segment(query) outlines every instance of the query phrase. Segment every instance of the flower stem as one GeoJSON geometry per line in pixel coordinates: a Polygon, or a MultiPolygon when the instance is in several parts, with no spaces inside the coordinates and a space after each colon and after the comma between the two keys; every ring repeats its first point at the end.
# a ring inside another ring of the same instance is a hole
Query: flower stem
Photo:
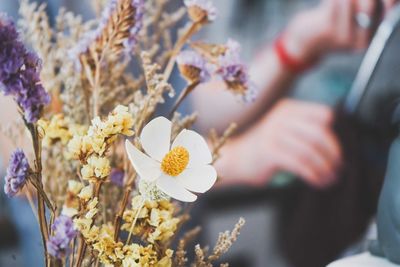
{"type": "MultiPolygon", "coordinates": [[[[41,151],[41,146],[40,137],[36,125],[29,123],[24,119],[25,124],[31,133],[33,146],[35,157],[35,172],[37,175],[37,181],[40,188],[43,188],[42,181],[42,174],[41,151]]],[[[42,193],[41,195],[38,189],[37,192],[38,205],[37,206],[37,211],[39,219],[39,224],[41,232],[44,251],[46,266],[49,266],[49,256],[47,253],[47,243],[49,234],[49,230],[47,222],[45,206],[45,202],[42,193]]]]}
{"type": "Polygon", "coordinates": [[[142,196],[142,200],[140,204],[138,209],[131,226],[127,240],[125,245],[128,245],[130,243],[133,230],[139,216],[141,211],[144,206],[145,202],[145,200],[142,196]]]}
{"type": "Polygon", "coordinates": [[[101,57],[100,61],[96,62],[95,73],[93,89],[93,117],[97,117],[99,115],[100,105],[99,100],[101,88],[100,87],[100,71],[102,58],[101,57]]]}
{"type": "MultiPolygon", "coordinates": [[[[80,236],[80,241],[79,245],[78,250],[77,262],[76,267],[81,267],[82,265],[86,250],[87,246],[87,245],[84,238],[82,234],[80,236]]],[[[103,181],[99,181],[95,184],[94,197],[98,199],[100,194],[101,188],[103,184],[103,181]]],[[[94,223],[94,219],[93,221],[91,227],[94,223]]]]}
{"type": "Polygon", "coordinates": [[[116,216],[114,222],[114,241],[118,241],[119,234],[122,221],[122,218],[126,208],[131,192],[132,190],[130,185],[126,190],[123,197],[122,201],[120,205],[119,211],[116,216]]]}
{"type": "Polygon", "coordinates": [[[168,81],[172,73],[175,63],[176,58],[179,53],[184,46],[187,41],[196,33],[199,31],[202,26],[202,24],[200,23],[196,23],[196,22],[191,24],[191,25],[188,29],[180,38],[176,43],[172,51],[171,52],[170,57],[165,69],[164,74],[164,81],[168,81]]]}
{"type": "Polygon", "coordinates": [[[173,115],[179,107],[180,105],[187,96],[199,85],[199,82],[195,82],[188,85],[181,93],[175,103],[170,113],[169,112],[169,117],[172,117],[173,115]]]}
{"type": "Polygon", "coordinates": [[[38,215],[36,211],[36,208],[34,203],[33,198],[29,190],[29,188],[25,188],[25,193],[32,210],[33,213],[38,223],[39,223],[39,220],[38,215]]]}
{"type": "Polygon", "coordinates": [[[40,194],[47,206],[52,212],[53,214],[55,211],[55,209],[51,203],[40,182],[37,177],[32,179],[30,179],[31,184],[33,185],[39,194],[40,194]]]}
{"type": "Polygon", "coordinates": [[[82,265],[82,264],[86,250],[86,244],[83,236],[81,234],[80,236],[80,241],[78,249],[77,262],[76,267],[81,267],[82,265]]]}
{"type": "MultiPolygon", "coordinates": [[[[38,206],[37,211],[39,218],[39,225],[41,230],[43,246],[44,248],[45,259],[49,258],[48,257],[47,250],[48,230],[47,221],[45,213],[45,204],[43,199],[39,193],[37,193],[38,202],[38,206]]],[[[48,262],[46,259],[46,266],[48,266],[48,262]]]]}

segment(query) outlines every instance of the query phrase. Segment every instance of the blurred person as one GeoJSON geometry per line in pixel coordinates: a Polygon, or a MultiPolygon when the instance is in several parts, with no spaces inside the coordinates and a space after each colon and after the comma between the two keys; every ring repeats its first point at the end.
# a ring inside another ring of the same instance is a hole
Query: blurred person
{"type": "MultiPolygon", "coordinates": [[[[223,148],[222,156],[216,165],[225,184],[245,184],[258,186],[265,184],[279,171],[288,171],[298,176],[311,185],[320,188],[328,187],[336,182],[338,168],[342,163],[342,153],[338,139],[333,131],[334,111],[331,106],[293,99],[283,99],[275,101],[291,88],[296,79],[331,53],[339,51],[359,51],[367,47],[371,38],[377,2],[373,0],[323,0],[315,7],[300,13],[293,18],[274,44],[260,50],[250,66],[250,76],[260,90],[255,102],[250,105],[243,105],[225,89],[223,83],[216,81],[199,88],[192,94],[194,109],[201,113],[199,127],[206,129],[213,127],[221,130],[234,120],[242,127],[242,133],[237,136],[223,148]],[[357,22],[357,18],[363,20],[357,22]]],[[[394,0],[384,2],[386,11],[394,4],[394,0]]]]}
{"type": "MultiPolygon", "coordinates": [[[[228,92],[222,82],[214,81],[195,90],[191,98],[194,110],[199,113],[199,127],[204,130],[213,127],[221,132],[232,122],[239,123],[239,131],[223,149],[221,157],[216,163],[221,185],[225,189],[215,193],[229,192],[225,196],[229,200],[224,202],[224,195],[208,205],[212,208],[220,202],[223,207],[212,214],[209,218],[221,216],[209,225],[224,225],[224,217],[242,216],[242,211],[254,210],[253,218],[261,218],[260,212],[269,213],[258,223],[250,222],[253,228],[243,232],[259,252],[266,254],[267,261],[257,265],[257,259],[251,259],[252,266],[281,266],[314,267],[324,266],[344,253],[353,253],[363,249],[362,240],[375,212],[380,185],[385,163],[383,153],[374,154],[375,144],[369,142],[357,124],[336,113],[335,105],[344,97],[355,75],[363,53],[382,18],[377,11],[378,1],[366,0],[281,1],[222,1],[217,3],[221,18],[226,20],[226,28],[231,27],[229,34],[245,45],[245,55],[256,54],[250,65],[250,76],[260,91],[253,104],[243,104],[228,92]],[[260,196],[274,179],[279,172],[289,172],[307,184],[296,183],[285,189],[288,196],[281,198],[268,206],[260,196]],[[269,27],[280,28],[271,17],[284,16],[291,12],[285,8],[301,3],[307,2],[308,8],[294,16],[280,33],[274,32],[268,36],[269,27]],[[236,184],[241,191],[252,190],[256,200],[251,201],[252,194],[226,190],[236,184]],[[278,250],[270,245],[260,245],[259,240],[266,237],[279,246],[278,250]],[[237,204],[235,213],[228,208],[233,199],[247,204],[237,204]],[[308,89],[299,97],[299,79],[308,89]],[[271,2],[276,2],[279,7],[267,12],[266,6],[273,7],[271,2]],[[272,36],[274,40],[267,44],[262,40],[272,36]],[[292,89],[292,97],[283,97],[292,89]],[[332,70],[336,70],[336,76],[328,74],[332,70]],[[316,72],[318,77],[310,78],[316,72]],[[273,251],[259,251],[265,248],[273,251]],[[276,259],[275,254],[283,254],[276,259]]],[[[221,42],[226,41],[225,27],[206,32],[221,42]]],[[[383,1],[384,15],[397,1],[383,1]]],[[[246,254],[244,245],[237,253],[246,254]]]]}

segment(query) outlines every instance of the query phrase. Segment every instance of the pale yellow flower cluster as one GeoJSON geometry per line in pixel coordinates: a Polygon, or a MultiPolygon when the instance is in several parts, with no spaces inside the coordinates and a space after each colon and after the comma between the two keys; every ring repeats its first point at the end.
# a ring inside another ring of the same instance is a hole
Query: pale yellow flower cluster
{"type": "Polygon", "coordinates": [[[66,117],[65,119],[63,114],[57,114],[52,117],[50,121],[43,119],[39,119],[38,124],[42,137],[42,142],[45,147],[48,147],[59,140],[64,146],[72,139],[73,135],[78,134],[82,135],[86,133],[87,128],[81,125],[70,123],[66,117]]]}
{"type": "MultiPolygon", "coordinates": [[[[129,112],[127,107],[119,106],[103,121],[98,117],[92,120],[92,124],[86,133],[74,135],[68,145],[70,157],[78,160],[82,163],[81,174],[81,179],[91,182],[85,187],[78,182],[71,182],[69,186],[69,191],[72,196],[78,199],[79,208],[79,213],[75,212],[74,224],[75,228],[81,233],[87,244],[91,246],[102,263],[107,266],[121,266],[125,267],[136,266],[149,266],[168,267],[172,266],[172,258],[173,251],[168,250],[166,254],[162,259],[158,260],[158,255],[151,245],[144,247],[138,244],[125,245],[114,240],[114,227],[110,224],[104,224],[100,226],[95,226],[94,219],[98,211],[98,198],[94,196],[94,184],[98,181],[104,180],[111,172],[110,162],[106,157],[106,151],[119,134],[129,136],[133,135],[133,117],[129,112]]],[[[153,224],[161,225],[168,216],[166,210],[170,209],[172,215],[172,208],[164,205],[164,214],[157,215],[157,210],[153,212],[153,224]]],[[[168,234],[160,231],[159,236],[165,236],[168,234]]]]}
{"type": "Polygon", "coordinates": [[[152,245],[148,245],[147,248],[137,244],[133,244],[123,248],[126,249],[127,253],[125,258],[122,262],[122,266],[125,267],[172,267],[172,261],[173,251],[169,249],[166,250],[165,255],[161,260],[157,260],[157,254],[152,245]]]}
{"type": "Polygon", "coordinates": [[[92,198],[93,194],[93,185],[90,184],[82,188],[78,195],[79,199],[85,202],[86,202],[92,198]]]}
{"type": "MultiPolygon", "coordinates": [[[[150,243],[161,242],[161,243],[169,241],[177,229],[177,226],[180,221],[179,218],[174,217],[174,213],[175,207],[169,200],[161,200],[159,201],[146,201],[139,214],[138,219],[133,229],[133,234],[140,235],[150,243]]],[[[123,218],[125,222],[122,226],[122,230],[130,231],[132,223],[138,211],[141,200],[142,202],[141,196],[137,196],[132,199],[132,208],[124,212],[123,218]]]]}
{"type": "Polygon", "coordinates": [[[83,183],[73,180],[69,180],[68,183],[67,192],[65,202],[63,206],[62,213],[62,214],[72,218],[73,217],[78,214],[78,211],[80,206],[79,195],[85,188],[83,183]]]}
{"type": "Polygon", "coordinates": [[[92,124],[85,135],[75,134],[68,144],[69,155],[73,159],[80,160],[83,165],[81,172],[82,179],[91,181],[92,182],[105,179],[110,173],[111,169],[109,160],[105,157],[105,153],[111,144],[116,138],[118,134],[129,136],[135,134],[132,130],[134,120],[127,107],[119,105],[114,110],[105,120],[102,120],[98,117],[92,120],[92,124]]]}
{"type": "MultiPolygon", "coordinates": [[[[99,227],[93,225],[93,219],[96,214],[97,214],[98,210],[97,206],[98,204],[98,200],[96,197],[87,203],[86,209],[86,213],[82,216],[78,217],[73,220],[75,228],[80,232],[88,243],[92,243],[96,242],[99,237],[99,233],[100,231],[99,227]]],[[[86,191],[87,192],[90,190],[86,191]]]]}
{"type": "Polygon", "coordinates": [[[103,179],[107,177],[110,173],[111,171],[110,163],[108,159],[104,157],[100,157],[93,155],[87,159],[87,164],[82,167],[81,172],[82,177],[84,180],[88,180],[93,178],[94,177],[97,179],[103,179]]]}
{"type": "Polygon", "coordinates": [[[75,217],[81,210],[86,212],[83,217],[87,219],[91,219],[97,214],[98,210],[97,208],[98,200],[95,196],[93,199],[94,189],[92,184],[85,186],[80,182],[72,180],[68,181],[67,197],[62,210],[62,214],[71,217],[75,217]]]}
{"type": "Polygon", "coordinates": [[[157,254],[151,245],[144,247],[138,244],[125,245],[121,242],[116,242],[113,237],[114,233],[114,227],[110,224],[104,224],[100,227],[93,225],[93,218],[98,211],[97,207],[97,197],[88,203],[88,212],[83,217],[74,219],[74,225],[81,233],[85,239],[86,243],[90,244],[94,250],[98,253],[98,257],[105,266],[139,267],[153,266],[160,267],[172,267],[172,260],[173,250],[167,250],[165,256],[160,260],[158,260],[157,254]]]}
{"type": "Polygon", "coordinates": [[[128,107],[119,105],[114,110],[103,122],[98,116],[92,120],[92,124],[86,135],[80,135],[78,134],[74,135],[68,146],[72,158],[81,160],[89,154],[97,154],[101,156],[104,154],[109,144],[115,139],[116,135],[121,134],[127,136],[132,136],[134,132],[132,130],[134,122],[132,115],[129,112],[128,107]]]}

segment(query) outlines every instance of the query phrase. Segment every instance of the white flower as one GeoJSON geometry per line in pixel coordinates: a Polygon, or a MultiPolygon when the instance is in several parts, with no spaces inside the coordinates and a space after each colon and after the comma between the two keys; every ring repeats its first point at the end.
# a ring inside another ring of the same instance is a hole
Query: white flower
{"type": "Polygon", "coordinates": [[[214,168],[211,164],[212,160],[212,155],[204,138],[194,131],[184,129],[180,132],[171,145],[171,133],[172,123],[167,119],[163,117],[158,117],[149,122],[143,129],[140,138],[141,144],[147,155],[140,151],[130,142],[126,140],[126,149],[130,160],[141,179],[154,183],[160,190],[171,197],[184,202],[192,202],[196,200],[197,196],[190,192],[203,193],[207,191],[212,187],[216,180],[217,174],[214,168]]]}

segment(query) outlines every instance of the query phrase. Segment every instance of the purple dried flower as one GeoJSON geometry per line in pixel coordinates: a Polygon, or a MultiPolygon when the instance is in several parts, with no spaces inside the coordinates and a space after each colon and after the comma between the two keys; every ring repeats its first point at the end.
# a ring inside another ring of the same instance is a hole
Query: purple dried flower
{"type": "Polygon", "coordinates": [[[52,226],[52,230],[54,231],[54,235],[50,237],[47,243],[47,249],[49,254],[55,257],[60,259],[69,252],[69,245],[72,240],[77,236],[77,232],[74,228],[72,219],[69,216],[62,215],[57,218],[52,226]]]}
{"type": "Polygon", "coordinates": [[[116,185],[122,187],[124,183],[124,176],[125,174],[123,170],[115,168],[114,167],[111,171],[110,178],[111,182],[116,185]]]}
{"type": "Polygon", "coordinates": [[[36,122],[39,118],[45,105],[49,104],[51,98],[40,83],[40,74],[41,66],[40,61],[35,54],[28,51],[20,40],[17,31],[13,22],[4,15],[0,15],[0,89],[7,95],[11,95],[15,100],[24,113],[24,117],[27,122],[32,123],[36,122]]]}
{"type": "Polygon", "coordinates": [[[9,164],[5,178],[4,190],[8,197],[12,197],[18,193],[25,184],[30,170],[29,162],[24,153],[21,149],[16,149],[10,157],[9,164]]]}
{"type": "Polygon", "coordinates": [[[233,40],[229,40],[226,45],[227,49],[225,53],[219,58],[219,68],[216,73],[219,74],[226,83],[230,89],[244,96],[245,100],[250,100],[250,98],[254,98],[255,93],[255,89],[250,80],[247,68],[247,66],[241,61],[240,56],[241,49],[240,44],[233,40]]]}
{"type": "Polygon", "coordinates": [[[199,54],[197,52],[188,50],[180,53],[177,58],[177,62],[181,73],[185,78],[191,82],[198,82],[196,81],[204,82],[210,79],[210,72],[209,72],[206,60],[199,54]]]}
{"type": "Polygon", "coordinates": [[[131,51],[136,47],[138,35],[143,27],[143,20],[145,8],[144,4],[144,0],[132,0],[132,1],[131,5],[134,7],[135,11],[135,22],[134,26],[130,29],[130,35],[128,39],[124,42],[124,45],[127,52],[131,51]]]}
{"type": "Polygon", "coordinates": [[[187,6],[190,18],[194,21],[197,22],[209,22],[214,21],[217,17],[217,13],[218,13],[216,8],[211,0],[184,0],[184,4],[187,6]]]}

